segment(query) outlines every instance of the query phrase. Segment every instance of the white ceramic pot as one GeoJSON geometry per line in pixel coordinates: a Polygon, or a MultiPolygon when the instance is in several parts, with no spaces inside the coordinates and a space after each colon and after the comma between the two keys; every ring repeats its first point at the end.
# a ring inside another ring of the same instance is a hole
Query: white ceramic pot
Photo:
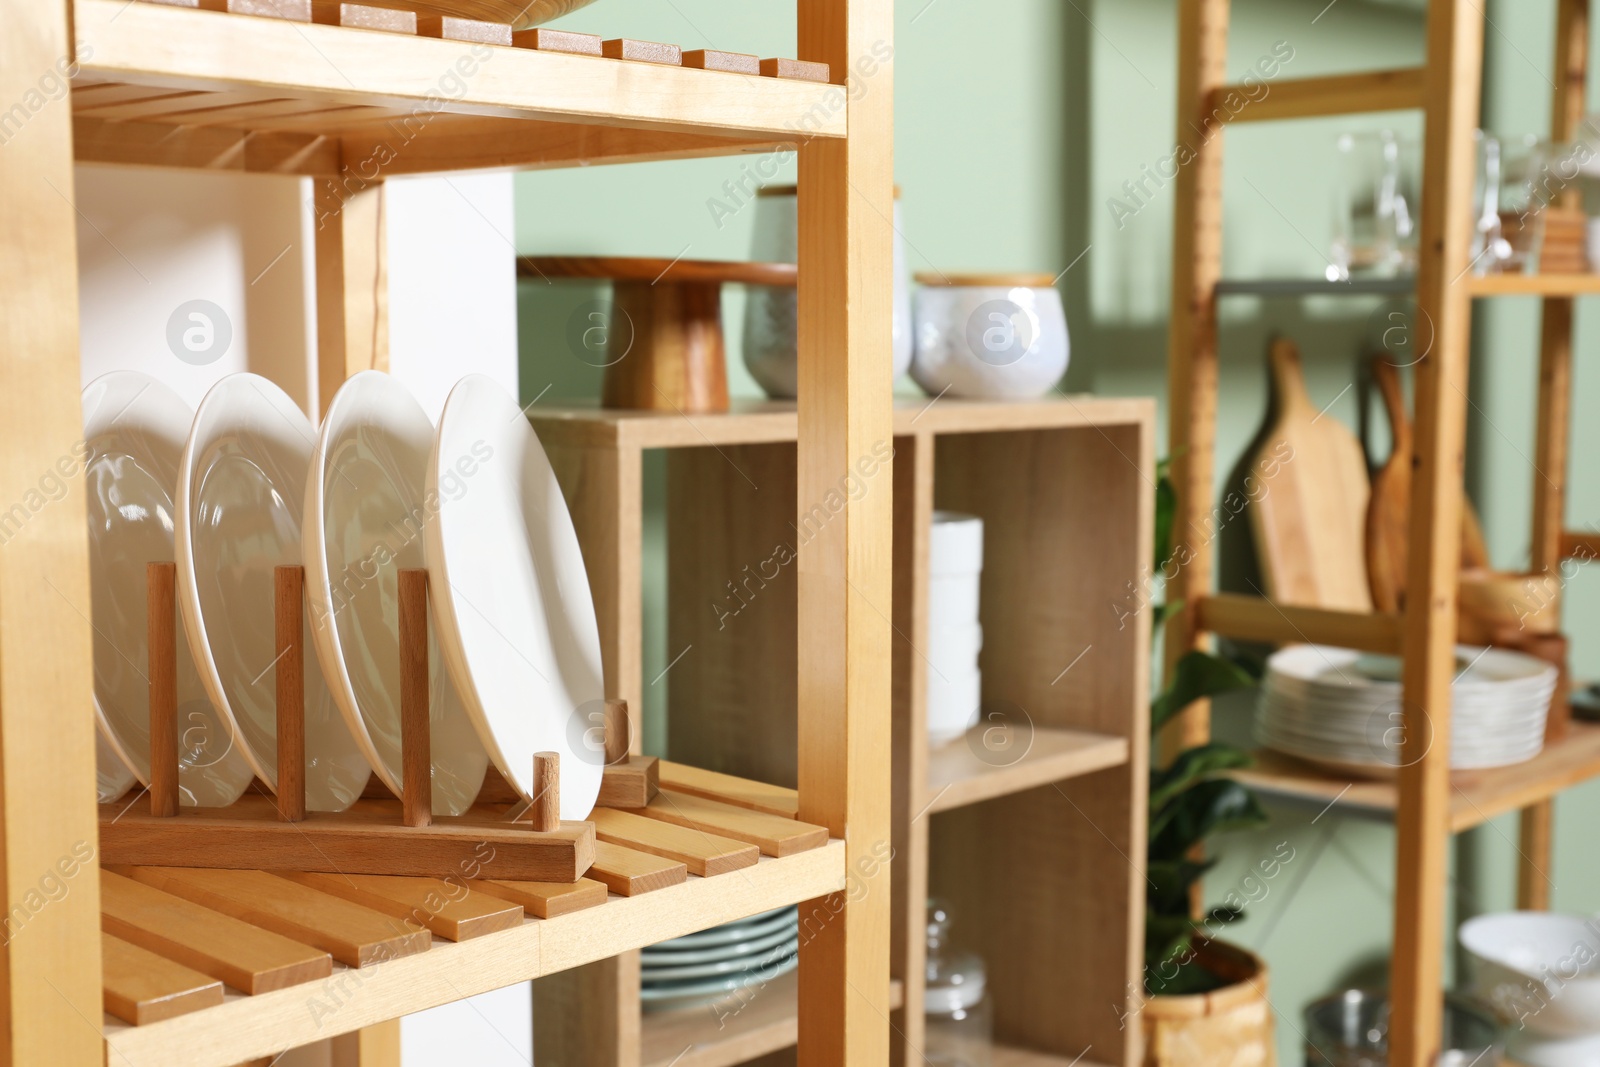
{"type": "Polygon", "coordinates": [[[983,399],[1030,399],[1046,393],[1060,381],[1069,364],[1070,344],[1060,296],[1048,275],[961,275],[917,274],[920,286],[914,301],[915,345],[911,375],[928,394],[983,399]]]}
{"type": "MultiPolygon", "coordinates": [[[[742,355],[748,371],[768,395],[775,399],[791,399],[797,396],[797,291],[792,288],[748,286],[742,355]]],[[[752,259],[757,262],[798,262],[798,222],[795,186],[775,186],[759,189],[756,200],[752,259]]],[[[894,381],[907,371],[912,359],[911,299],[898,193],[896,189],[894,211],[892,358],[894,381]]]]}
{"type": "Polygon", "coordinates": [[[966,574],[953,574],[930,577],[929,594],[929,612],[930,626],[935,627],[966,623],[974,623],[979,619],[981,570],[966,574]]]}

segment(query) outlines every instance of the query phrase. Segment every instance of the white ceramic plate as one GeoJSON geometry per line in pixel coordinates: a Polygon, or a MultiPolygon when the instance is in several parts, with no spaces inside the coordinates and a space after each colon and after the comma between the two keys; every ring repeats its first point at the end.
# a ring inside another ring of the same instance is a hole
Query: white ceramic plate
{"type": "Polygon", "coordinates": [[[785,941],[797,939],[798,920],[792,920],[777,929],[752,936],[748,939],[701,949],[666,949],[654,946],[642,950],[641,957],[645,967],[668,967],[725,961],[765,951],[785,941]]]}
{"type": "Polygon", "coordinates": [[[789,924],[798,923],[798,908],[790,905],[659,943],[650,949],[676,950],[723,945],[769,934],[789,924]]]}
{"type": "MultiPolygon", "coordinates": [[[[185,625],[206,690],[224,716],[258,777],[275,789],[277,780],[274,608],[275,566],[302,563],[301,518],[315,435],[309,419],[279,387],[255,374],[234,374],[219,381],[201,402],[181,462],[176,534],[179,598],[185,625]]],[[[314,811],[341,811],[359,797],[372,771],[334,703],[315,654],[304,657],[307,806],[314,811]]],[[[307,618],[305,644],[311,645],[307,618]]]]}
{"type": "Polygon", "coordinates": [[[677,980],[725,975],[745,974],[776,962],[794,954],[798,949],[797,937],[792,932],[776,939],[762,951],[753,954],[693,964],[682,964],[674,966],[644,966],[641,971],[642,980],[654,984],[677,980]]]}
{"type": "MultiPolygon", "coordinates": [[[[424,529],[430,506],[426,483],[434,430],[431,420],[406,388],[388,374],[366,370],[348,380],[332,400],[321,428],[306,489],[304,540],[307,594],[317,655],[346,724],[380,779],[398,797],[402,787],[398,629],[398,571],[425,566],[424,529]]],[[[429,698],[433,813],[456,816],[469,809],[481,786],[488,757],[443,665],[435,625],[429,633],[429,698]]]]}
{"type": "Polygon", "coordinates": [[[426,551],[435,615],[447,666],[492,761],[525,799],[533,797],[532,764],[534,753],[548,751],[560,754],[561,819],[582,820],[591,812],[600,787],[605,755],[587,739],[604,699],[600,642],[594,604],[579,543],[562,492],[541,445],[516,401],[489,377],[471,374],[457,383],[446,402],[430,459],[427,488],[439,505],[426,519],[426,551]]]}
{"type": "MultiPolygon", "coordinates": [[[[147,375],[115,371],[91,382],[82,393],[86,458],[84,477],[88,512],[97,723],[105,744],[131,773],[127,782],[101,759],[101,792],[114,787],[118,796],[135,779],[148,786],[150,766],[147,618],[147,563],[175,560],[174,530],[179,467],[194,414],[176,394],[147,375]]],[[[254,772],[203,689],[188,642],[180,636],[177,642],[177,676],[180,804],[216,807],[232,804],[248,786],[254,772]]]]}
{"type": "Polygon", "coordinates": [[[667,1011],[712,1003],[731,993],[753,986],[763,985],[798,967],[798,955],[793,955],[763,969],[737,976],[708,978],[640,987],[640,996],[646,1011],[667,1011]]]}

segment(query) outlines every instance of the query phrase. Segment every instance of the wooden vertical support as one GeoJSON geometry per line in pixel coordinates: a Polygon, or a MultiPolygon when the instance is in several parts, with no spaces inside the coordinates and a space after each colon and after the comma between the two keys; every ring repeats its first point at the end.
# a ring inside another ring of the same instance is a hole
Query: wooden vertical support
{"type": "MultiPolygon", "coordinates": [[[[1176,177],[1169,362],[1169,451],[1176,504],[1171,533],[1180,567],[1167,584],[1167,600],[1184,606],[1169,619],[1165,642],[1168,669],[1187,652],[1208,640],[1197,626],[1196,610],[1201,598],[1212,592],[1215,528],[1210,518],[1213,498],[1218,377],[1215,289],[1221,273],[1223,128],[1210,113],[1211,92],[1225,83],[1230,0],[1179,0],[1177,139],[1194,153],[1176,177]]],[[[1171,753],[1209,740],[1209,702],[1196,702],[1167,728],[1163,747],[1171,753]]]]}
{"type": "Polygon", "coordinates": [[[539,752],[533,756],[533,771],[534,793],[531,810],[532,829],[537,832],[554,832],[560,828],[560,802],[559,755],[553,752],[539,752]]]}
{"type": "Polygon", "coordinates": [[[179,807],[178,743],[177,728],[176,564],[170,562],[147,563],[147,628],[150,765],[150,810],[154,817],[176,817],[179,807]]]}
{"type": "Polygon", "coordinates": [[[631,728],[628,701],[609,699],[605,701],[603,726],[604,740],[604,759],[607,766],[625,763],[631,751],[631,728]]]}
{"type": "Polygon", "coordinates": [[[1411,499],[1404,633],[1403,736],[1399,777],[1390,1060],[1397,1067],[1426,1067],[1436,1062],[1440,1047],[1449,833],[1450,686],[1455,669],[1456,603],[1468,377],[1470,296],[1459,280],[1468,270],[1482,56],[1485,16],[1481,7],[1467,2],[1442,2],[1429,5],[1425,99],[1425,138],[1417,313],[1433,325],[1434,343],[1415,368],[1416,454],[1411,499]]]}
{"type": "MultiPolygon", "coordinates": [[[[804,1067],[861,1067],[886,1063],[889,1053],[889,978],[890,870],[891,736],[892,486],[875,484],[800,546],[797,560],[799,649],[798,766],[800,817],[845,840],[849,890],[801,903],[798,1063],[804,1067]]],[[[850,72],[854,91],[839,96],[849,118],[847,139],[803,141],[799,150],[798,511],[838,496],[838,487],[860,461],[893,440],[890,380],[893,181],[893,14],[889,0],[798,0],[798,59],[828,63],[839,83],[850,72]]]]}
{"type": "Polygon", "coordinates": [[[642,655],[639,638],[642,631],[641,560],[638,548],[642,538],[642,466],[639,448],[584,448],[553,443],[545,449],[562,489],[582,548],[601,637],[605,690],[627,703],[630,720],[630,752],[641,752],[642,738],[640,715],[643,702],[642,655]]]}
{"type": "Polygon", "coordinates": [[[333,1038],[330,1042],[330,1067],[401,1067],[401,1020],[394,1019],[333,1038]]]}
{"type": "Polygon", "coordinates": [[[297,565],[275,567],[275,629],[276,669],[275,680],[277,751],[277,805],[280,819],[288,822],[303,821],[306,816],[305,790],[304,645],[304,568],[297,565]]]}
{"type": "MultiPolygon", "coordinates": [[[[1555,573],[1561,567],[1570,438],[1570,401],[1574,303],[1571,297],[1556,297],[1543,300],[1533,503],[1531,571],[1555,573]]],[[[1570,141],[1585,110],[1589,33],[1589,0],[1558,0],[1551,129],[1553,141],[1570,141]]],[[[1545,800],[1521,811],[1518,866],[1518,908],[1544,911],[1549,905],[1553,801],[1545,800]]],[[[1555,585],[1556,595],[1561,596],[1561,585],[1555,585]]],[[[1576,188],[1566,194],[1575,199],[1576,188]]]]}
{"type": "Polygon", "coordinates": [[[428,577],[425,568],[403,568],[398,574],[398,593],[401,713],[402,800],[403,820],[406,826],[423,827],[431,825],[432,806],[428,644],[428,577]]]}
{"type": "MultiPolygon", "coordinates": [[[[552,444],[545,448],[566,499],[583,552],[601,636],[605,691],[618,696],[628,707],[630,752],[641,752],[643,691],[641,635],[642,631],[641,558],[637,549],[642,537],[642,459],[638,448],[593,449],[552,444]]],[[[635,951],[540,979],[533,983],[535,1061],[599,1067],[640,1067],[640,955],[635,951]]]]}
{"type": "Polygon", "coordinates": [[[903,1007],[895,1013],[890,1062],[898,1067],[921,1063],[925,1037],[924,1009],[930,815],[924,811],[928,803],[928,751],[927,720],[928,664],[918,650],[929,648],[929,584],[915,577],[928,574],[934,491],[934,438],[930,433],[896,439],[894,468],[893,691],[893,840],[894,844],[891,961],[898,966],[904,992],[903,1007]]]}
{"type": "MultiPolygon", "coordinates": [[[[0,393],[0,499],[10,509],[0,527],[0,884],[5,920],[0,945],[0,1064],[102,1065],[102,1002],[93,708],[93,660],[84,479],[68,478],[64,497],[18,520],[24,508],[11,506],[38,491],[39,478],[76,452],[81,440],[76,233],[71,110],[65,100],[47,101],[22,123],[5,127],[0,156],[0,393]],[[39,907],[40,878],[77,870],[68,894],[39,907]]],[[[36,99],[42,74],[71,70],[70,4],[57,0],[4,3],[6,32],[0,35],[0,101],[36,99]]]]}
{"type": "Polygon", "coordinates": [[[365,369],[389,370],[385,195],[382,180],[369,182],[346,173],[337,177],[315,179],[315,267],[317,298],[317,375],[320,411],[325,414],[334,395],[347,378],[365,369]]]}

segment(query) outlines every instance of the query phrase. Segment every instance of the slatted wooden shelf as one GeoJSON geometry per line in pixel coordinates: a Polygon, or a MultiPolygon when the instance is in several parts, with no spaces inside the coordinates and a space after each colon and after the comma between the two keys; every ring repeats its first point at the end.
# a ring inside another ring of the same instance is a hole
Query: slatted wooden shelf
{"type": "MultiPolygon", "coordinates": [[[[587,963],[718,924],[840,890],[845,886],[844,843],[832,840],[824,846],[781,859],[765,858],[735,875],[706,878],[689,876],[680,883],[631,897],[612,895],[596,906],[542,919],[524,915],[514,926],[449,941],[435,932],[423,950],[377,954],[359,969],[337,964],[327,976],[250,996],[230,987],[219,1004],[139,1027],[107,1017],[104,1027],[108,1061],[130,1066],[213,1067],[272,1056],[288,1048],[587,963]]],[[[368,923],[388,922],[403,936],[431,937],[419,926],[272,875],[259,876],[281,882],[284,890],[308,890],[324,915],[320,921],[327,927],[365,910],[368,923]]],[[[326,935],[358,947],[364,934],[326,935]]]]}
{"type": "MultiPolygon", "coordinates": [[[[1215,296],[1254,296],[1267,297],[1409,295],[1415,291],[1416,279],[1409,274],[1391,277],[1357,277],[1347,281],[1332,281],[1320,278],[1228,279],[1216,282],[1215,296]]],[[[1465,275],[1457,281],[1474,297],[1512,296],[1521,295],[1558,297],[1600,294],[1600,273],[1548,273],[1531,275],[1515,274],[1465,275]]]]}
{"type": "MultiPolygon", "coordinates": [[[[765,985],[736,1011],[715,1012],[704,1005],[670,1012],[646,1013],[642,1017],[640,1059],[641,1067],[730,1067],[796,1045],[798,974],[790,971],[765,985]]],[[[896,980],[891,983],[890,1007],[897,1010],[903,1002],[903,984],[896,980]]]]}
{"type": "MultiPolygon", "coordinates": [[[[1450,825],[1452,832],[1464,831],[1497,816],[1546,800],[1573,786],[1600,776],[1600,725],[1574,721],[1564,739],[1548,745],[1540,755],[1521,764],[1486,770],[1453,772],[1450,777],[1450,825]]],[[[1257,765],[1236,775],[1262,793],[1322,808],[1335,802],[1337,807],[1391,818],[1397,807],[1397,790],[1393,782],[1365,780],[1336,775],[1294,758],[1266,750],[1255,753],[1257,765]]]]}
{"type": "Polygon", "coordinates": [[[1007,750],[987,750],[982,737],[985,727],[979,725],[967,737],[933,750],[928,758],[926,811],[932,813],[972,804],[1124,764],[1129,758],[1129,739],[1073,730],[1035,728],[1030,740],[1013,742],[1026,750],[1013,758],[1007,750]]]}
{"type": "Polygon", "coordinates": [[[79,160],[351,176],[365,183],[397,174],[507,166],[527,168],[735,153],[812,137],[843,137],[846,119],[836,86],[814,80],[815,70],[783,68],[781,77],[584,54],[539,31],[485,35],[504,43],[487,44],[398,32],[217,12],[142,0],[75,0],[76,30],[83,60],[73,91],[75,145],[79,160]]]}
{"type": "Polygon", "coordinates": [[[674,765],[670,779],[689,783],[701,796],[668,789],[637,811],[595,809],[599,840],[588,876],[572,883],[484,879],[494,852],[487,844],[455,875],[442,878],[108,865],[101,873],[108,1057],[120,1063],[230,1064],[574,966],[835,890],[844,885],[843,848],[823,828],[722,800],[768,794],[774,787],[674,765]]]}

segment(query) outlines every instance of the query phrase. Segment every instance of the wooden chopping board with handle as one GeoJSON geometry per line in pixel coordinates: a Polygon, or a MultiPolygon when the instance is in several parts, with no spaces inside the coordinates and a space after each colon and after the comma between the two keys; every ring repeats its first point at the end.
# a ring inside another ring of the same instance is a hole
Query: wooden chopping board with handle
{"type": "Polygon", "coordinates": [[[1352,431],[1316,406],[1307,393],[1296,344],[1280,336],[1269,346],[1269,368],[1275,417],[1252,458],[1250,477],[1259,480],[1249,507],[1258,560],[1267,596],[1278,603],[1355,611],[1371,611],[1365,552],[1365,531],[1370,491],[1364,453],[1352,431]]]}
{"type": "MultiPolygon", "coordinates": [[[[1377,356],[1370,363],[1372,379],[1379,392],[1390,427],[1392,446],[1389,458],[1373,475],[1371,498],[1366,520],[1366,559],[1372,605],[1378,610],[1395,614],[1404,607],[1407,562],[1408,526],[1414,441],[1397,368],[1386,356],[1377,356]]],[[[1481,525],[1470,502],[1463,499],[1459,563],[1464,570],[1488,568],[1488,556],[1481,525]]]]}

